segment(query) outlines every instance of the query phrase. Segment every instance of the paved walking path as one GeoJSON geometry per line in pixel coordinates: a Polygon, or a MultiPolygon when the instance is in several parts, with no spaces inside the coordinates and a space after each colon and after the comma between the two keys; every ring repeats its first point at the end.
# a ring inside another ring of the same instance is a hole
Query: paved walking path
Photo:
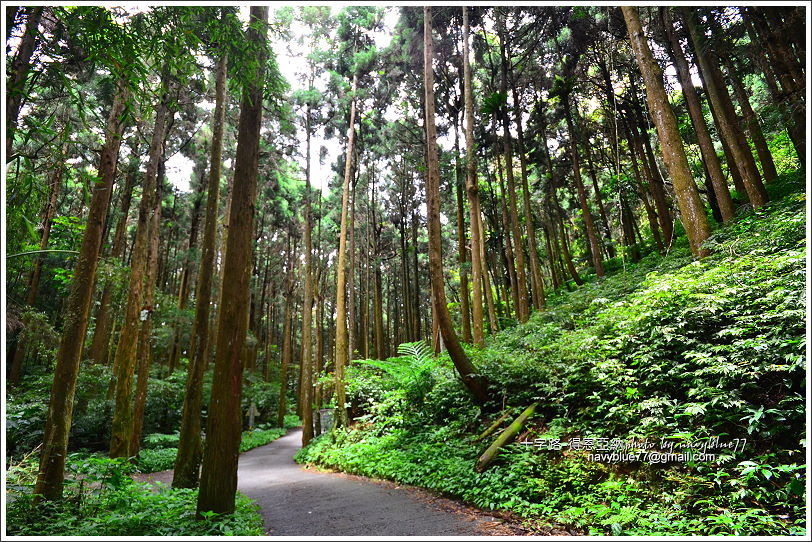
{"type": "Polygon", "coordinates": [[[293,461],[293,456],[301,445],[301,431],[297,430],[265,446],[253,449],[241,455],[238,474],[238,489],[259,503],[268,535],[293,536],[428,536],[433,535],[452,536],[503,535],[526,534],[521,530],[503,523],[493,517],[478,513],[451,500],[434,497],[422,490],[345,474],[322,472],[305,469],[293,461]]]}
{"type": "MultiPolygon", "coordinates": [[[[453,500],[442,498],[422,489],[343,473],[323,472],[305,468],[294,462],[293,457],[301,446],[301,430],[295,430],[269,444],[241,454],[238,473],[238,490],[258,502],[267,536],[454,536],[525,535],[530,533],[519,526],[453,500]]],[[[138,482],[161,482],[171,487],[173,470],[133,476],[138,482]]]]}

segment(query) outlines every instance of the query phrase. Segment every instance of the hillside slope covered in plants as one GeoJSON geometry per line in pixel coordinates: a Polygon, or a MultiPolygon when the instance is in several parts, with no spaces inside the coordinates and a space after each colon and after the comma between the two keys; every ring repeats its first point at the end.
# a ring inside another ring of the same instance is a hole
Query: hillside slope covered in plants
{"type": "Polygon", "coordinates": [[[406,355],[385,362],[359,361],[350,372],[349,394],[359,418],[353,427],[322,436],[299,453],[298,461],[425,487],[459,497],[481,507],[514,512],[543,532],[546,527],[563,525],[578,533],[623,535],[682,534],[803,534],[805,530],[805,256],[805,194],[793,191],[780,200],[716,232],[708,242],[715,254],[701,261],[691,260],[684,238],[666,258],[653,253],[636,264],[617,268],[604,281],[593,281],[578,290],[554,296],[547,310],[535,314],[528,323],[501,332],[482,350],[468,350],[497,391],[498,405],[475,406],[456,378],[445,355],[435,359],[417,344],[402,350],[406,355]],[[481,474],[474,469],[478,457],[497,434],[477,441],[477,436],[504,410],[513,418],[534,401],[539,405],[518,440],[502,449],[494,463],[481,474]],[[648,452],[635,460],[595,456],[605,444],[607,453],[648,452]],[[694,458],[657,456],[655,452],[684,452],[693,444],[694,458]],[[633,442],[631,448],[618,448],[614,439],[633,442]]]}

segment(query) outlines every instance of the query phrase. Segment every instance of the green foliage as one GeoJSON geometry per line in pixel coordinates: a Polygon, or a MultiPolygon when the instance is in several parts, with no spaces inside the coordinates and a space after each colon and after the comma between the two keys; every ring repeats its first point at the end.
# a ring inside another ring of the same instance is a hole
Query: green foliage
{"type": "MultiPolygon", "coordinates": [[[[144,421],[144,433],[161,432],[167,433],[177,430],[180,425],[187,374],[187,369],[177,370],[165,377],[160,374],[166,369],[159,365],[153,365],[148,386],[148,391],[144,421]]],[[[204,381],[203,390],[203,404],[208,405],[211,386],[211,375],[207,374],[204,381]]]]}
{"type": "MultiPolygon", "coordinates": [[[[148,435],[144,439],[143,446],[134,462],[139,472],[148,473],[173,469],[177,457],[179,434],[163,434],[157,433],[148,435]]],[[[268,444],[284,435],[289,427],[294,427],[301,424],[296,416],[287,416],[285,428],[271,428],[264,426],[259,426],[253,430],[243,432],[240,447],[240,452],[244,452],[254,448],[268,444]]]]}
{"type": "Polygon", "coordinates": [[[148,449],[150,450],[175,447],[179,444],[179,433],[168,434],[154,433],[155,434],[150,434],[145,437],[142,445],[142,449],[148,449]]]}
{"type": "MultiPolygon", "coordinates": [[[[9,390],[6,403],[7,437],[7,452],[9,456],[19,456],[27,453],[42,442],[50,388],[54,380],[49,367],[35,367],[35,371],[25,376],[17,388],[9,390]]],[[[75,398],[70,440],[73,449],[83,448],[102,449],[109,443],[110,424],[112,405],[104,396],[111,374],[109,368],[94,364],[87,364],[80,371],[75,398]]]]}
{"type": "Polygon", "coordinates": [[[17,344],[24,347],[26,356],[23,362],[23,369],[30,371],[34,365],[33,369],[49,370],[59,344],[59,336],[49,321],[47,315],[32,309],[27,309],[21,314],[20,319],[24,327],[20,331],[17,336],[17,344]]]}
{"type": "Polygon", "coordinates": [[[241,403],[243,413],[247,412],[252,402],[260,413],[255,422],[260,422],[274,420],[278,411],[279,399],[279,382],[265,382],[261,376],[255,373],[249,373],[247,376],[247,381],[243,388],[241,403]]]}
{"type": "Polygon", "coordinates": [[[167,470],[171,470],[174,466],[177,455],[177,447],[171,447],[169,448],[147,449],[140,450],[136,460],[138,472],[146,473],[157,472],[167,470]]]}
{"type": "Polygon", "coordinates": [[[798,166],[799,164],[797,155],[793,146],[790,140],[789,135],[786,129],[783,129],[777,133],[773,139],[768,142],[768,146],[777,170],[779,174],[789,173],[799,171],[798,166]]]}
{"type": "Polygon", "coordinates": [[[585,534],[637,535],[712,534],[755,535],[804,534],[805,442],[805,199],[796,175],[786,175],[770,188],[776,201],[721,228],[706,242],[713,255],[694,262],[682,237],[665,259],[654,252],[598,282],[593,280],[577,290],[550,296],[547,310],[534,314],[529,323],[504,330],[482,350],[470,349],[469,356],[490,381],[499,405],[522,406],[538,400],[541,425],[531,426],[525,439],[595,437],[700,443],[718,435],[723,441],[746,437],[743,449],[715,449],[715,458],[665,464],[600,462],[577,450],[549,451],[515,443],[501,450],[492,469],[477,475],[472,465],[488,443],[472,444],[473,437],[489,422],[471,402],[457,378],[437,363],[424,394],[409,399],[404,392],[407,372],[394,359],[383,362],[365,361],[351,379],[356,394],[365,393],[367,414],[352,428],[321,436],[297,455],[299,461],[434,489],[483,507],[510,510],[538,523],[563,525],[585,534]]]}
{"type": "Polygon", "coordinates": [[[424,341],[410,343],[404,343],[398,346],[398,352],[402,356],[384,361],[372,360],[358,360],[359,363],[380,369],[391,378],[393,386],[407,391],[407,400],[421,400],[431,386],[430,374],[436,366],[431,349],[424,341]]]}
{"type": "Polygon", "coordinates": [[[302,425],[300,418],[294,414],[285,414],[283,424],[286,429],[298,427],[302,425]]]}
{"type": "Polygon", "coordinates": [[[243,433],[240,445],[240,452],[244,452],[257,447],[266,445],[284,435],[287,430],[283,428],[272,428],[268,429],[258,429],[247,431],[243,433]]]}
{"type": "Polygon", "coordinates": [[[409,405],[423,405],[436,381],[435,375],[448,367],[448,359],[435,359],[429,346],[423,341],[399,344],[398,351],[402,356],[385,360],[358,360],[348,369],[346,393],[356,417],[365,421],[378,421],[385,425],[420,424],[423,411],[411,409],[409,405]]]}
{"type": "Polygon", "coordinates": [[[263,522],[256,505],[245,496],[238,494],[235,513],[231,515],[209,515],[201,520],[195,518],[197,489],[171,489],[160,484],[153,486],[134,482],[130,476],[131,466],[124,460],[70,454],[67,470],[70,474],[62,501],[41,503],[33,508],[31,491],[37,463],[30,461],[9,468],[9,480],[26,484],[9,486],[6,511],[7,534],[15,536],[204,536],[223,535],[254,536],[263,534],[263,522]]]}
{"type": "Polygon", "coordinates": [[[41,443],[44,435],[44,425],[47,412],[47,404],[39,398],[14,396],[9,393],[6,408],[6,449],[8,455],[12,456],[30,451],[41,443]]]}

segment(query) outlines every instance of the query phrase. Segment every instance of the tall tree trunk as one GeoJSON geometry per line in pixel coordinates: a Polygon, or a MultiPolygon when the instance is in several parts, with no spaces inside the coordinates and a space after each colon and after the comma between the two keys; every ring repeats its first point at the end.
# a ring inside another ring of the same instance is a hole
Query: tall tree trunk
{"type": "Polygon", "coordinates": [[[323,386],[319,382],[319,378],[323,370],[324,350],[324,336],[323,331],[324,309],[324,298],[321,288],[317,296],[316,311],[316,356],[314,396],[314,432],[316,436],[320,435],[323,429],[320,411],[323,401],[323,386]]]}
{"type": "Polygon", "coordinates": [[[6,40],[8,41],[11,39],[13,30],[16,26],[16,22],[17,14],[22,8],[22,6],[17,6],[7,5],[5,9],[6,9],[6,40]]]}
{"type": "Polygon", "coordinates": [[[346,253],[350,184],[353,168],[353,159],[355,132],[356,104],[356,94],[358,87],[358,74],[354,73],[352,80],[350,114],[347,136],[347,144],[344,173],[341,218],[337,267],[336,309],[335,364],[334,370],[336,401],[335,422],[334,427],[346,427],[348,423],[346,404],[346,397],[344,377],[345,369],[349,362],[348,349],[348,336],[346,302],[346,253]]]}
{"type": "Polygon", "coordinates": [[[661,254],[665,251],[665,247],[661,237],[656,212],[648,199],[647,192],[642,179],[638,165],[638,161],[636,147],[639,147],[635,139],[631,134],[630,124],[624,117],[624,123],[625,135],[628,143],[631,163],[637,189],[644,206],[651,231],[658,250],[661,254]]]}
{"type": "Polygon", "coordinates": [[[251,6],[251,21],[246,32],[246,43],[255,44],[259,49],[255,75],[245,90],[240,110],[228,239],[226,250],[220,302],[215,364],[197,506],[198,515],[205,511],[229,514],[234,513],[239,450],[242,428],[242,418],[240,406],[242,387],[242,363],[240,357],[246,338],[252,256],[260,132],[263,109],[262,104],[267,32],[268,6],[251,6]]]}
{"type": "Polygon", "coordinates": [[[687,60],[674,28],[669,8],[661,6],[660,11],[668,43],[667,50],[676,68],[677,73],[700,148],[703,161],[709,175],[723,221],[727,222],[735,216],[735,209],[728,186],[721,169],[721,165],[715,150],[702,110],[699,98],[692,81],[687,60]]]}
{"type": "Polygon", "coordinates": [[[280,384],[279,401],[277,415],[277,427],[284,427],[284,418],[287,413],[287,395],[290,367],[292,363],[293,348],[292,344],[294,301],[294,292],[295,288],[294,273],[296,247],[291,242],[291,233],[289,228],[288,233],[288,245],[286,253],[287,260],[287,271],[285,281],[285,307],[282,340],[280,376],[280,384]]]}
{"type": "Polygon", "coordinates": [[[429,266],[434,304],[443,340],[451,358],[464,383],[479,404],[484,404],[488,399],[487,382],[483,376],[479,375],[462,348],[453,327],[447,306],[443,280],[441,227],[440,223],[439,166],[434,109],[435,105],[434,90],[432,18],[430,7],[424,7],[424,75],[425,97],[425,116],[427,168],[426,184],[427,214],[429,241],[429,266]]]}
{"type": "Polygon", "coordinates": [[[354,179],[352,183],[349,216],[349,228],[348,232],[349,240],[349,259],[347,272],[349,280],[347,298],[348,341],[348,348],[347,367],[351,364],[353,359],[357,340],[356,300],[356,281],[355,277],[356,265],[356,246],[355,239],[356,223],[355,219],[356,209],[356,189],[358,178],[358,173],[356,170],[354,179]]]}
{"type": "Polygon", "coordinates": [[[149,226],[151,216],[154,212],[154,202],[159,169],[167,129],[173,114],[169,107],[170,97],[174,89],[174,84],[169,81],[170,76],[168,67],[164,67],[161,93],[162,97],[156,107],[154,129],[149,152],[149,157],[144,180],[131,265],[131,270],[125,314],[113,365],[115,384],[114,389],[115,403],[111,431],[110,458],[127,457],[133,428],[132,393],[132,384],[137,358],[138,333],[140,322],[152,312],[152,307],[143,303],[144,285],[149,249],[149,226]]]}
{"type": "Polygon", "coordinates": [[[672,225],[670,221],[662,221],[658,215],[659,211],[656,198],[654,197],[652,188],[654,184],[651,171],[642,142],[642,137],[638,134],[636,116],[630,112],[629,117],[625,118],[625,126],[633,168],[636,173],[640,173],[636,179],[641,198],[644,203],[652,233],[660,253],[665,253],[666,249],[665,232],[660,230],[662,224],[672,225]]]}
{"type": "Polygon", "coordinates": [[[562,281],[558,269],[555,265],[559,258],[558,253],[552,242],[550,230],[546,216],[547,213],[542,213],[542,227],[544,235],[547,254],[547,259],[550,269],[550,274],[553,290],[558,290],[561,286],[562,281]]]}
{"type": "Polygon", "coordinates": [[[44,432],[43,443],[34,494],[48,500],[61,499],[64,480],[64,470],[79,367],[92,299],[94,279],[109,202],[109,194],[113,187],[120,145],[125,126],[124,115],[129,96],[129,89],[123,81],[119,81],[107,123],[104,147],[100,153],[99,180],[93,190],[88,218],[68,297],[62,336],[59,345],[44,432]]]}
{"type": "MultiPolygon", "coordinates": [[[[492,286],[489,272],[489,268],[486,256],[486,239],[484,225],[481,214],[478,215],[479,221],[480,257],[482,284],[486,307],[487,309],[491,334],[494,335],[499,331],[499,326],[496,314],[493,296],[493,287],[495,283],[492,286]]],[[[479,203],[478,197],[476,202],[479,203]]]]}
{"type": "Polygon", "coordinates": [[[664,184],[656,158],[653,152],[645,119],[638,99],[637,88],[634,75],[630,75],[633,98],[632,103],[634,113],[639,131],[638,139],[641,145],[638,155],[642,166],[648,180],[648,188],[652,198],[658,221],[662,234],[664,244],[667,248],[671,246],[673,241],[673,235],[674,221],[666,194],[664,184]]]}
{"type": "Polygon", "coordinates": [[[557,210],[556,215],[557,219],[562,252],[568,273],[569,273],[576,285],[580,286],[584,284],[583,280],[577,272],[573,260],[569,244],[569,238],[565,226],[565,217],[560,202],[557,202],[557,210]]]}
{"type": "MultiPolygon", "coordinates": [[[[106,364],[109,357],[109,346],[112,333],[113,319],[110,306],[112,299],[113,287],[112,278],[105,281],[101,296],[100,305],[96,314],[96,322],[90,349],[87,356],[94,362],[106,364]]],[[[137,155],[130,165],[122,192],[120,207],[121,215],[115,229],[110,255],[113,258],[121,258],[126,244],[126,230],[127,220],[132,199],[132,193],[138,172],[138,162],[137,155]]]]}
{"type": "MultiPolygon", "coordinates": [[[[49,183],[49,197],[41,215],[42,231],[40,237],[39,250],[44,251],[47,247],[51,231],[52,221],[54,217],[64,169],[61,163],[57,163],[49,183]]],[[[36,301],[42,269],[42,261],[39,256],[35,256],[32,268],[27,283],[26,305],[33,307],[36,301]]],[[[13,385],[18,384],[22,371],[22,367],[27,351],[25,341],[18,340],[11,360],[8,382],[13,385]]],[[[61,157],[57,157],[60,162],[67,153],[67,143],[62,146],[61,157]]]]}
{"type": "Polygon", "coordinates": [[[432,351],[435,356],[439,355],[442,350],[442,344],[439,320],[437,314],[436,305],[432,291],[431,298],[431,329],[430,342],[432,346],[432,351]]]}
{"type": "MultiPolygon", "coordinates": [[[[520,294],[518,286],[517,269],[513,240],[511,236],[511,223],[507,203],[508,196],[504,181],[504,175],[500,155],[496,154],[497,168],[497,176],[500,192],[498,196],[501,211],[502,229],[504,236],[505,249],[503,253],[505,260],[505,268],[507,271],[508,280],[510,288],[510,293],[516,313],[516,319],[519,319],[520,294]]],[[[506,293],[505,297],[507,302],[508,297],[506,293]]],[[[510,311],[510,307],[508,307],[508,314],[510,311]]],[[[492,190],[492,193],[496,194],[496,192],[492,190]]]]}
{"type": "Polygon", "coordinates": [[[202,458],[201,425],[202,391],[203,378],[206,367],[209,347],[209,326],[214,268],[215,251],[224,127],[225,121],[227,69],[227,55],[222,54],[218,61],[215,88],[215,108],[213,118],[210,166],[207,182],[206,212],[195,302],[195,313],[189,355],[190,362],[186,382],[178,448],[172,484],[173,488],[192,488],[198,485],[199,469],[202,458]]]}
{"type": "MultiPolygon", "coordinates": [[[[380,237],[383,225],[377,216],[376,187],[376,178],[372,177],[371,223],[373,244],[372,248],[374,257],[373,269],[374,281],[373,303],[374,337],[375,355],[376,359],[386,359],[387,353],[385,350],[385,345],[387,334],[385,334],[383,320],[383,290],[380,251],[380,237]]],[[[318,325],[322,325],[320,319],[318,325]]]]}
{"type": "Polygon", "coordinates": [[[404,336],[408,337],[409,342],[415,340],[412,324],[413,320],[412,315],[413,304],[410,301],[410,293],[411,281],[409,275],[409,266],[407,260],[406,228],[405,223],[405,206],[401,205],[401,211],[399,219],[399,233],[401,262],[401,282],[404,302],[403,323],[402,327],[404,336]]]}
{"type": "Polygon", "coordinates": [[[201,164],[200,173],[201,182],[193,205],[187,252],[182,265],[178,290],[178,310],[180,316],[173,326],[172,337],[172,345],[169,358],[170,374],[178,364],[181,352],[181,340],[180,319],[184,318],[183,313],[186,309],[191,289],[191,283],[193,279],[192,254],[196,249],[203,194],[205,187],[203,183],[205,164],[201,164]]]}
{"type": "Polygon", "coordinates": [[[719,131],[724,134],[740,173],[751,204],[755,208],[759,208],[768,202],[768,196],[762,182],[750,149],[739,127],[731,99],[724,84],[718,64],[711,51],[707,50],[704,36],[697,27],[696,13],[690,11],[686,8],[679,8],[689,32],[697,64],[706,86],[709,98],[717,115],[719,131]]]}
{"type": "Polygon", "coordinates": [[[579,156],[577,148],[577,143],[578,137],[575,131],[568,94],[566,94],[562,97],[566,123],[570,137],[570,152],[573,170],[573,175],[576,185],[577,193],[587,234],[589,245],[591,249],[594,267],[596,275],[601,279],[605,274],[601,249],[596,230],[587,199],[586,191],[581,177],[579,156]]]}
{"type": "Polygon", "coordinates": [[[459,145],[458,115],[455,115],[454,122],[455,176],[456,210],[459,272],[460,276],[460,306],[462,326],[462,340],[467,343],[471,343],[473,339],[472,335],[467,257],[463,187],[464,183],[459,145]]]}
{"type": "Polygon", "coordinates": [[[483,239],[480,234],[481,226],[481,216],[474,140],[473,97],[469,56],[470,25],[469,20],[468,7],[463,6],[463,65],[465,120],[466,168],[466,192],[469,204],[469,218],[471,234],[471,271],[472,301],[471,305],[473,342],[477,347],[484,348],[484,327],[483,294],[488,275],[483,272],[482,264],[483,260],[483,239]]]}
{"type": "MultiPolygon", "coordinates": [[[[361,359],[370,359],[369,352],[370,315],[369,304],[371,280],[370,275],[369,251],[368,249],[360,253],[362,265],[359,271],[359,284],[367,285],[367,288],[358,288],[360,309],[359,328],[359,350],[361,359]]],[[[368,230],[365,230],[364,241],[363,246],[369,247],[368,230]]]]}
{"type": "MultiPolygon", "coordinates": [[[[68,144],[63,144],[61,153],[57,158],[57,163],[49,182],[49,193],[48,200],[41,216],[42,228],[40,239],[39,250],[44,250],[47,248],[51,231],[52,222],[56,212],[57,202],[60,192],[64,170],[64,165],[62,162],[67,156],[68,144]]],[[[37,296],[41,273],[42,265],[42,261],[38,256],[34,261],[34,265],[29,278],[26,300],[27,306],[34,306],[37,296]]]]}
{"type": "Polygon", "coordinates": [[[538,245],[530,197],[528,178],[525,142],[522,119],[522,111],[515,79],[511,65],[508,70],[514,106],[514,121],[517,127],[517,145],[520,164],[523,207],[527,237],[533,306],[538,311],[546,306],[543,278],[541,272],[541,266],[538,253],[538,245]]]}
{"type": "Polygon", "coordinates": [[[26,28],[19,45],[16,54],[9,67],[7,84],[6,99],[6,162],[12,161],[13,141],[24,96],[26,79],[31,68],[31,58],[36,48],[38,35],[38,27],[45,7],[39,6],[22,8],[26,11],[26,28]]]}
{"type": "Polygon", "coordinates": [[[776,8],[761,6],[751,6],[745,9],[746,17],[751,20],[754,27],[760,35],[761,41],[765,46],[771,67],[781,86],[784,106],[787,111],[786,115],[791,122],[789,131],[796,149],[801,166],[805,169],[806,161],[805,151],[806,145],[806,138],[805,123],[806,115],[805,92],[805,78],[802,72],[801,66],[793,56],[787,44],[786,39],[788,32],[782,32],[780,21],[776,8]]]}
{"type": "Polygon", "coordinates": [[[601,220],[603,233],[605,237],[606,241],[603,246],[609,258],[613,258],[616,256],[611,231],[611,226],[598,183],[596,170],[593,161],[589,135],[584,135],[584,148],[589,176],[592,184],[595,200],[601,220]]]}
{"type": "Polygon", "coordinates": [[[751,42],[750,47],[750,56],[762,72],[772,101],[777,107],[783,121],[786,126],[787,133],[792,143],[799,161],[803,166],[805,159],[805,123],[799,127],[796,122],[798,118],[793,116],[793,112],[789,110],[785,93],[781,90],[771,62],[768,56],[768,46],[757,30],[751,12],[746,11],[744,21],[751,42]]]}
{"type": "Polygon", "coordinates": [[[302,367],[301,394],[303,431],[302,436],[302,445],[306,446],[313,437],[313,388],[312,384],[313,376],[312,325],[312,318],[314,295],[312,260],[313,246],[311,232],[312,228],[311,191],[311,142],[310,105],[306,110],[306,119],[305,123],[306,141],[305,189],[304,214],[304,292],[302,322],[302,354],[301,363],[302,367]]]}
{"type": "MultiPolygon", "coordinates": [[[[515,259],[516,289],[517,296],[516,313],[518,321],[522,323],[527,321],[529,316],[527,280],[525,268],[525,261],[523,243],[519,219],[515,181],[513,167],[513,159],[512,136],[510,132],[510,121],[506,102],[501,110],[501,116],[503,132],[503,145],[505,160],[505,169],[508,192],[508,201],[510,225],[510,231],[512,235],[515,259]]],[[[506,48],[505,40],[501,38],[500,43],[501,71],[500,92],[507,98],[508,75],[506,48]]],[[[504,28],[504,17],[499,17],[500,28],[504,28]]],[[[518,109],[518,103],[513,105],[518,109]]]]}
{"type": "Polygon", "coordinates": [[[638,262],[641,258],[640,251],[635,239],[635,235],[634,226],[636,222],[634,215],[625,197],[621,194],[619,198],[621,207],[622,228],[624,244],[629,250],[629,254],[632,262],[638,262]]]}
{"type": "Polygon", "coordinates": [[[650,113],[655,122],[665,163],[672,181],[685,228],[693,256],[704,257],[710,253],[700,245],[710,236],[710,229],[704,207],[692,177],[679,133],[678,126],[664,87],[661,72],[654,59],[643,32],[636,8],[624,6],[622,10],[626,22],[633,51],[645,82],[647,99],[650,113]]]}
{"type": "Polygon", "coordinates": [[[733,61],[730,55],[723,55],[723,59],[727,67],[730,82],[741,110],[745,126],[750,137],[754,144],[761,166],[764,179],[767,183],[774,181],[778,175],[774,161],[762,131],[760,123],[750,103],[748,93],[744,86],[742,80],[734,66],[733,61]]]}
{"type": "MultiPolygon", "coordinates": [[[[604,90],[608,100],[605,109],[607,126],[611,135],[611,142],[608,154],[603,151],[602,145],[598,144],[599,154],[604,154],[607,164],[615,164],[615,174],[620,176],[620,131],[618,126],[619,118],[618,104],[611,78],[606,62],[602,58],[597,62],[604,81],[604,90]]],[[[601,211],[601,215],[606,228],[607,235],[611,236],[611,227],[601,197],[597,198],[601,211]]],[[[597,186],[596,177],[590,154],[590,145],[587,146],[588,155],[587,156],[596,196],[600,196],[600,191],[597,186]]],[[[614,250],[608,250],[610,257],[615,257],[614,250]]],[[[611,241],[607,244],[607,248],[614,248],[611,241]]],[[[621,208],[621,223],[623,220],[623,212],[621,208]]],[[[623,192],[619,190],[619,197],[623,192]]]]}
{"type": "MultiPolygon", "coordinates": [[[[585,284],[577,272],[568,249],[566,242],[562,216],[563,214],[557,194],[557,188],[559,181],[556,177],[549,150],[546,143],[547,139],[547,124],[543,112],[543,102],[536,103],[536,109],[542,112],[540,116],[540,143],[539,147],[542,153],[542,158],[549,174],[549,188],[551,203],[550,207],[551,215],[551,221],[557,224],[562,243],[562,252],[569,274],[578,286],[585,284]]],[[[555,228],[551,225],[551,233],[556,246],[557,244],[555,232],[555,228]]]]}
{"type": "Polygon", "coordinates": [[[779,35],[784,37],[788,42],[784,45],[788,48],[787,53],[794,48],[795,62],[795,67],[802,80],[806,64],[806,43],[805,39],[806,29],[805,11],[802,6],[784,6],[778,8],[775,14],[769,14],[772,18],[780,17],[782,25],[774,29],[779,35]]]}
{"type": "MultiPolygon", "coordinates": [[[[129,444],[128,456],[133,457],[138,455],[142,433],[149,377],[149,372],[152,359],[151,339],[152,329],[152,315],[142,322],[139,331],[137,351],[138,364],[137,371],[137,380],[134,398],[133,415],[133,426],[132,437],[129,444]]],[[[146,265],[145,280],[144,304],[150,307],[154,306],[155,288],[160,240],[161,208],[161,192],[160,185],[155,201],[155,208],[150,221],[149,246],[148,260],[146,265]]],[[[163,179],[165,170],[163,157],[158,178],[163,179]]]]}
{"type": "Polygon", "coordinates": [[[421,330],[423,326],[422,320],[421,299],[421,291],[419,277],[418,254],[418,236],[419,216],[416,209],[413,209],[411,216],[411,246],[412,244],[411,259],[412,275],[414,278],[414,284],[413,295],[411,299],[413,306],[414,327],[415,331],[414,340],[419,340],[423,339],[421,330]]]}

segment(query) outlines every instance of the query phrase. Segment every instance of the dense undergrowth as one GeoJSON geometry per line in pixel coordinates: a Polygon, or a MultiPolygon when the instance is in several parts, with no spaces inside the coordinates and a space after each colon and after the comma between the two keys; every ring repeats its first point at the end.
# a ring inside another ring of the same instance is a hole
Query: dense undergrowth
{"type": "MultiPolygon", "coordinates": [[[[235,513],[231,515],[208,514],[202,521],[195,519],[197,489],[172,489],[158,482],[154,484],[135,482],[131,475],[137,472],[145,473],[172,469],[177,454],[178,434],[155,433],[146,436],[138,456],[129,461],[123,458],[110,459],[97,452],[79,451],[69,454],[66,469],[67,475],[63,501],[42,503],[34,508],[31,501],[38,463],[35,453],[30,454],[7,468],[7,527],[9,535],[56,535],[69,534],[73,536],[193,536],[226,535],[251,536],[264,534],[262,519],[255,504],[248,498],[238,493],[235,513]]],[[[261,425],[243,433],[240,448],[242,452],[267,444],[284,435],[289,428],[301,425],[296,415],[287,415],[284,428],[261,425]]]]}
{"type": "MultiPolygon", "coordinates": [[[[26,367],[26,372],[19,385],[7,388],[6,405],[6,455],[13,460],[26,455],[42,441],[50,389],[53,379],[56,341],[51,340],[51,350],[43,348],[41,361],[30,360],[26,367]]],[[[106,452],[110,441],[114,399],[106,393],[112,379],[112,367],[84,360],[80,369],[74,404],[73,420],[69,442],[71,451],[81,450],[106,452]]],[[[154,364],[151,368],[143,422],[143,434],[171,434],[179,429],[187,378],[186,359],[181,359],[181,368],[167,375],[165,365],[154,364]]],[[[267,382],[250,372],[243,387],[241,410],[246,411],[252,402],[260,413],[256,420],[259,425],[275,420],[279,401],[279,382],[267,382]]],[[[206,372],[203,384],[203,404],[208,406],[211,387],[211,372],[206,372]]],[[[207,412],[204,407],[203,416],[204,426],[207,412]]],[[[45,333],[40,331],[38,337],[42,337],[45,333]]]]}
{"type": "Polygon", "coordinates": [[[539,530],[560,525],[578,533],[623,535],[684,534],[805,534],[805,501],[805,210],[804,179],[788,176],[770,186],[773,203],[763,209],[741,213],[735,222],[717,230],[708,243],[713,256],[694,262],[682,236],[665,257],[652,253],[638,263],[614,262],[618,271],[604,279],[549,298],[547,310],[535,313],[528,323],[503,330],[480,351],[469,349],[470,357],[491,382],[496,398],[488,410],[474,406],[458,381],[445,354],[435,361],[415,344],[387,362],[360,362],[350,369],[349,395],[359,416],[353,428],[321,436],[296,456],[298,461],[430,488],[482,507],[516,512],[539,530]],[[475,436],[506,407],[515,413],[536,400],[540,405],[520,441],[503,448],[493,466],[480,475],[474,469],[475,461],[493,437],[476,443],[475,436]],[[631,458],[589,456],[603,451],[642,454],[631,458]],[[656,451],[684,455],[654,456],[656,451]]]}
{"type": "Polygon", "coordinates": [[[73,453],[66,466],[71,475],[67,480],[63,501],[43,502],[33,508],[30,490],[36,476],[36,466],[18,465],[8,470],[6,516],[7,534],[17,536],[49,536],[58,535],[85,536],[182,536],[236,535],[247,536],[263,535],[263,522],[256,505],[248,498],[238,493],[235,513],[231,515],[208,514],[202,521],[195,518],[197,489],[171,489],[161,484],[137,483],[130,476],[135,466],[123,459],[112,459],[95,456],[78,457],[73,453]]]}

